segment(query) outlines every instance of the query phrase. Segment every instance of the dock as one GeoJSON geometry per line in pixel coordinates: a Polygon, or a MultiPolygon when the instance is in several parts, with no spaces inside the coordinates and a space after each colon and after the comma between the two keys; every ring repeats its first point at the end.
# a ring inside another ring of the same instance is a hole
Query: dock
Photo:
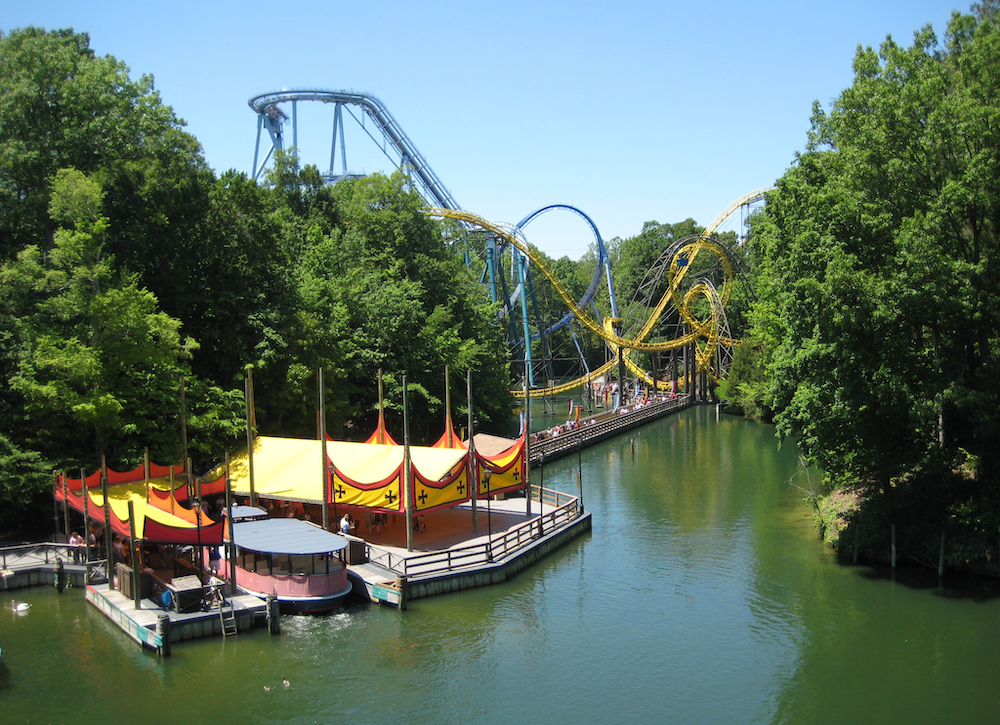
{"type": "MultiPolygon", "coordinates": [[[[427,513],[415,528],[413,551],[406,549],[405,516],[390,516],[384,525],[370,528],[362,521],[360,536],[348,536],[347,569],[357,595],[369,601],[404,609],[411,600],[505,581],[573,538],[590,531],[591,517],[577,497],[533,486],[530,504],[523,496],[488,501],[482,500],[427,513]]],[[[172,643],[225,634],[226,623],[218,607],[178,613],[147,597],[140,600],[138,608],[132,598],[108,585],[104,561],[73,565],[71,549],[64,543],[40,543],[0,549],[1,590],[55,584],[58,576],[66,586],[85,587],[87,601],[142,647],[168,655],[172,643]]],[[[239,632],[266,625],[277,616],[277,606],[268,617],[269,602],[255,596],[238,594],[224,597],[239,632]]]]}
{"type": "Polygon", "coordinates": [[[406,549],[405,524],[401,517],[376,531],[360,531],[364,538],[351,536],[348,551],[348,570],[357,591],[366,592],[370,601],[404,608],[409,600],[503,582],[577,536],[590,531],[591,517],[577,497],[532,486],[531,514],[524,496],[475,503],[475,530],[473,530],[473,502],[427,514],[422,531],[415,532],[413,551],[406,549]]]}
{"type": "MultiPolygon", "coordinates": [[[[105,615],[132,639],[143,646],[162,653],[167,652],[172,643],[204,637],[223,635],[224,630],[223,611],[218,608],[184,613],[168,610],[150,599],[142,599],[137,610],[133,600],[105,583],[86,586],[86,600],[105,615]]],[[[250,595],[233,595],[225,597],[227,605],[231,606],[238,632],[266,625],[267,603],[260,598],[250,595]]]]}

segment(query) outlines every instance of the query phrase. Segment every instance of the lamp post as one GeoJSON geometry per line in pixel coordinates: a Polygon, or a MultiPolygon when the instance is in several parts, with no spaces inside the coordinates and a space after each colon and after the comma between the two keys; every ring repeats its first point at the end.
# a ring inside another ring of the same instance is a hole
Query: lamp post
{"type": "Polygon", "coordinates": [[[200,531],[200,516],[202,503],[198,498],[194,498],[192,504],[195,510],[196,516],[197,555],[197,561],[196,561],[199,579],[202,586],[204,586],[203,561],[203,552],[200,531]]]}

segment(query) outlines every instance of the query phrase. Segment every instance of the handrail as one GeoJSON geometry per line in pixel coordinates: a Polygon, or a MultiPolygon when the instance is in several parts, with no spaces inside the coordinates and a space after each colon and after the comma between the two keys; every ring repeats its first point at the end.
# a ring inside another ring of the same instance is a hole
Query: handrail
{"type": "Polygon", "coordinates": [[[673,410],[685,407],[690,404],[690,396],[682,395],[662,402],[655,402],[630,410],[627,414],[616,411],[605,413],[596,418],[593,424],[583,425],[573,430],[561,432],[555,437],[532,440],[530,444],[531,463],[535,464],[609,437],[620,431],[626,430],[647,419],[661,416],[673,410]]]}
{"type": "Polygon", "coordinates": [[[373,545],[367,545],[369,561],[381,565],[399,576],[425,576],[445,573],[466,567],[487,564],[510,555],[546,534],[578,518],[581,513],[578,497],[553,490],[534,486],[533,493],[537,493],[543,502],[555,502],[559,505],[554,510],[532,518],[504,532],[489,536],[486,541],[436,552],[406,556],[402,556],[373,545]]]}

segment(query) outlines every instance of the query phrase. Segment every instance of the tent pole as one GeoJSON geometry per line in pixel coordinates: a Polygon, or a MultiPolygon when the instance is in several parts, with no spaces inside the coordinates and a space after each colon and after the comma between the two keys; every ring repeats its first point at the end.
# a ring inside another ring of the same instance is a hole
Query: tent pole
{"type": "Polygon", "coordinates": [[[323,529],[329,531],[330,527],[329,510],[329,492],[330,488],[328,477],[328,455],[325,419],[325,393],[323,367],[319,367],[318,371],[319,405],[319,415],[320,419],[319,434],[321,441],[322,464],[321,469],[322,493],[322,523],[323,529]]]}
{"type": "Polygon", "coordinates": [[[111,535],[112,537],[110,514],[110,506],[108,492],[108,484],[106,456],[102,454],[101,477],[101,483],[103,496],[105,529],[104,534],[104,541],[105,557],[108,562],[108,572],[109,582],[113,580],[113,554],[111,546],[111,535]]]}
{"type": "Polygon", "coordinates": [[[56,475],[61,479],[64,498],[64,504],[63,508],[64,518],[64,531],[67,537],[67,541],[70,534],[70,520],[68,496],[68,486],[65,472],[56,475]]]}
{"type": "Polygon", "coordinates": [[[245,396],[248,454],[248,474],[250,497],[250,506],[257,506],[257,502],[254,483],[254,466],[253,451],[255,434],[254,433],[254,404],[253,395],[252,366],[247,366],[247,376],[245,382],[245,396]]]}
{"type": "Polygon", "coordinates": [[[229,542],[227,548],[229,568],[229,576],[232,594],[234,597],[237,593],[236,568],[236,561],[237,555],[235,542],[232,503],[232,497],[230,473],[229,454],[225,454],[225,500],[229,542]]]}
{"type": "Polygon", "coordinates": [[[445,365],[445,406],[446,410],[445,431],[447,438],[447,448],[455,448],[452,434],[453,426],[452,427],[451,408],[450,383],[449,366],[445,365]]]}
{"type": "Polygon", "coordinates": [[[131,497],[128,502],[128,509],[130,536],[129,541],[130,561],[132,573],[131,581],[134,606],[137,610],[141,608],[141,592],[140,579],[141,571],[139,565],[139,550],[138,543],[136,539],[136,533],[134,509],[134,504],[131,497]]]}
{"type": "Polygon", "coordinates": [[[381,367],[378,371],[378,393],[379,407],[377,433],[377,443],[381,444],[385,444],[384,433],[384,428],[385,424],[384,417],[383,373],[381,367]]]}
{"type": "MultiPolygon", "coordinates": [[[[86,559],[85,564],[88,564],[91,558],[90,534],[91,526],[89,515],[89,491],[86,484],[86,478],[84,469],[80,468],[82,486],[84,521],[84,533],[86,552],[86,559]]],[[[89,571],[86,582],[89,583],[89,571]]]]}
{"type": "MultiPolygon", "coordinates": [[[[526,505],[526,514],[529,519],[531,518],[531,487],[529,481],[530,458],[528,454],[528,449],[530,438],[530,399],[528,393],[527,359],[525,361],[525,372],[523,384],[523,389],[525,410],[524,427],[525,443],[523,449],[525,457],[525,461],[523,477],[523,483],[525,491],[526,505]]],[[[539,496],[541,501],[541,492],[539,496]]]]}
{"type": "Polygon", "coordinates": [[[472,512],[472,533],[478,533],[477,503],[478,495],[478,469],[476,463],[476,457],[474,437],[474,424],[471,379],[471,368],[467,373],[468,428],[469,434],[468,440],[469,462],[469,484],[472,512]]]}
{"type": "Polygon", "coordinates": [[[403,407],[404,429],[404,477],[407,551],[413,551],[413,506],[412,475],[410,453],[410,438],[408,404],[407,385],[407,376],[403,375],[403,407]]]}

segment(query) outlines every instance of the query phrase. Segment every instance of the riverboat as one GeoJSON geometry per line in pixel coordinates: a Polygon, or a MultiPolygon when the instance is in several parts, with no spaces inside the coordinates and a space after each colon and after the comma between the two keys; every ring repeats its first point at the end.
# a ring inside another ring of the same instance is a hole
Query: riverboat
{"type": "MultiPolygon", "coordinates": [[[[232,535],[235,546],[235,585],[240,591],[264,598],[274,594],[282,611],[290,613],[320,613],[339,608],[353,589],[349,579],[344,555],[349,543],[343,536],[331,533],[312,523],[293,518],[268,518],[267,513],[259,509],[241,506],[233,509],[232,535]]],[[[230,578],[230,562],[224,558],[217,560],[210,559],[209,563],[221,577],[230,578]]]]}

